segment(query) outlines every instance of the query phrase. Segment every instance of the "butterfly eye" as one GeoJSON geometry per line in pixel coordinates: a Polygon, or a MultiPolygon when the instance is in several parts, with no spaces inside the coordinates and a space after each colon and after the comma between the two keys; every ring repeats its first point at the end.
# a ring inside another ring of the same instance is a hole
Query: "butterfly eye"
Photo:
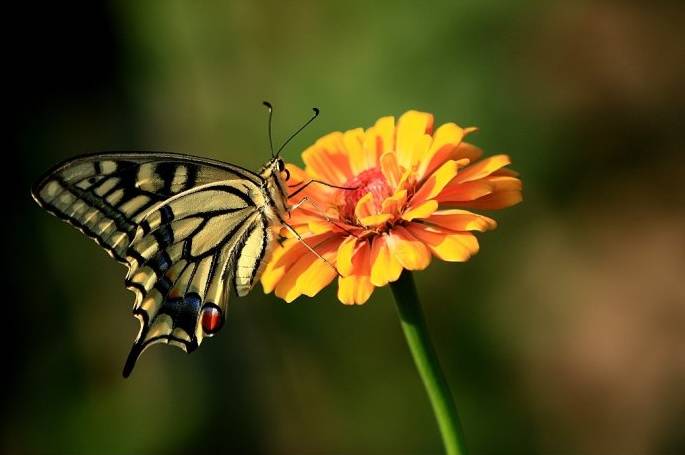
{"type": "Polygon", "coordinates": [[[279,172],[283,172],[285,169],[285,165],[283,160],[282,159],[278,159],[277,163],[277,167],[279,172]]]}

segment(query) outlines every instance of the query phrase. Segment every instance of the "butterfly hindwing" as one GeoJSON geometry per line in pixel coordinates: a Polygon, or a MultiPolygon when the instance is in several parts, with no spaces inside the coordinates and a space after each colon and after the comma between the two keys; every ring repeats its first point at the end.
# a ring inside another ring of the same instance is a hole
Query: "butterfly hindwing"
{"type": "Polygon", "coordinates": [[[143,349],[155,343],[170,343],[190,353],[200,344],[205,336],[209,336],[220,327],[227,308],[229,294],[233,290],[243,296],[253,286],[264,256],[272,241],[267,220],[249,194],[260,191],[250,183],[243,181],[225,181],[199,186],[171,198],[157,206],[143,219],[127,252],[127,260],[130,266],[125,285],[136,293],[134,313],[141,323],[141,329],[132,349],[124,371],[127,376],[143,349]],[[204,312],[219,318],[216,329],[203,323],[204,312]]]}

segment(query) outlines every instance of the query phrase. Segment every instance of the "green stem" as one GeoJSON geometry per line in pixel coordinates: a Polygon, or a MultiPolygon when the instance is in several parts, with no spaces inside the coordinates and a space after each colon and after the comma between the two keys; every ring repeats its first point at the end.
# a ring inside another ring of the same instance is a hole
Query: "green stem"
{"type": "Polygon", "coordinates": [[[410,271],[404,271],[398,280],[390,284],[396,303],[402,327],[411,353],[430,400],[436,418],[446,451],[447,455],[466,455],[463,434],[457,413],[449,387],[441,370],[435,350],[432,346],[412,275],[410,271]]]}

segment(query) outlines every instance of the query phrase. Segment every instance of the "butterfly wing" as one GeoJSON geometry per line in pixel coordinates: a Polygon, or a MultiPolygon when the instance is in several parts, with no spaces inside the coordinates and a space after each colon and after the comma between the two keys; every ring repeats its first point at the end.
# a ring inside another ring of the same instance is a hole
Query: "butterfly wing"
{"type": "Polygon", "coordinates": [[[218,181],[240,179],[259,185],[260,177],[252,172],[226,163],[178,154],[151,152],[134,152],[120,153],[114,152],[79,157],[59,164],[45,174],[32,189],[32,195],[39,205],[54,215],[74,226],[94,240],[119,262],[125,263],[125,253],[145,212],[156,204],[197,185],[218,181]]]}
{"type": "Polygon", "coordinates": [[[267,218],[257,207],[252,197],[259,194],[262,179],[252,172],[221,162],[167,153],[107,153],[77,158],[60,164],[47,173],[31,191],[39,205],[91,237],[113,257],[129,267],[125,285],[136,293],[134,314],[141,322],[141,328],[124,368],[124,376],[130,374],[137,358],[147,346],[162,342],[171,344],[190,352],[200,344],[204,336],[211,335],[219,329],[224,316],[230,289],[236,289],[241,296],[247,293],[258,277],[271,237],[267,218]]]}
{"type": "Polygon", "coordinates": [[[249,194],[260,190],[243,181],[227,181],[209,184],[186,191],[158,205],[143,219],[127,252],[127,260],[130,266],[125,285],[136,294],[134,314],[141,322],[141,327],[124,369],[125,377],[130,373],[138,357],[147,347],[156,343],[168,343],[189,352],[197,348],[205,336],[212,336],[222,325],[231,289],[244,296],[255,283],[270,247],[272,238],[268,220],[249,194]]]}

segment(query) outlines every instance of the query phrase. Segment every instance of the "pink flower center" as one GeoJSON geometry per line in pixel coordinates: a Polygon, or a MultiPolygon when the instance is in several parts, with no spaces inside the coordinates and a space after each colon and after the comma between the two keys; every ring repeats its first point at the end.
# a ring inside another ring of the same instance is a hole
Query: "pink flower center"
{"type": "Polygon", "coordinates": [[[357,189],[353,190],[342,190],[342,203],[340,209],[340,214],[343,219],[352,222],[355,220],[355,208],[359,200],[368,193],[372,193],[373,203],[375,205],[376,213],[380,212],[383,201],[393,193],[387,182],[384,175],[379,168],[372,168],[364,171],[347,181],[343,186],[357,189]]]}

